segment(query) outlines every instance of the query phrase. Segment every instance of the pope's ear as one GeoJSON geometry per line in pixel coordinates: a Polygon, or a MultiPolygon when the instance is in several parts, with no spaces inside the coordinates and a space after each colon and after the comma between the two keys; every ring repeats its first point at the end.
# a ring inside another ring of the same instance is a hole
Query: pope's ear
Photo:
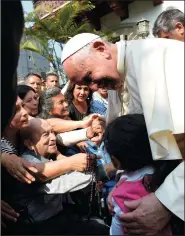
{"type": "Polygon", "coordinates": [[[92,44],[93,49],[94,49],[101,52],[105,51],[105,47],[106,49],[104,42],[100,41],[94,41],[92,44]]]}
{"type": "Polygon", "coordinates": [[[24,140],[24,144],[29,150],[33,150],[33,146],[30,140],[26,139],[24,140]]]}
{"type": "Polygon", "coordinates": [[[94,41],[92,44],[92,49],[96,52],[100,53],[102,55],[107,59],[111,58],[111,53],[107,44],[101,41],[94,41]]]}

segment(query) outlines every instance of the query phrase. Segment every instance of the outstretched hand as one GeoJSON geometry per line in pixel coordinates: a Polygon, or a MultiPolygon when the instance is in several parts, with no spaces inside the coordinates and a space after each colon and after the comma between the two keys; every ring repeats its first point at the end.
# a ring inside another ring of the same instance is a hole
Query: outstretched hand
{"type": "Polygon", "coordinates": [[[89,145],[85,142],[83,141],[81,142],[80,142],[76,144],[78,148],[79,148],[82,153],[85,153],[86,151],[86,147],[89,145]]]}
{"type": "Polygon", "coordinates": [[[87,168],[88,161],[87,163],[87,154],[85,153],[80,153],[76,154],[70,157],[69,158],[71,170],[76,171],[82,172],[85,171],[86,167],[87,168]]]}
{"type": "Polygon", "coordinates": [[[97,114],[93,114],[91,115],[90,115],[83,120],[82,123],[82,128],[87,128],[92,125],[92,124],[95,118],[96,119],[97,118],[101,115],[97,114]]]}
{"type": "Polygon", "coordinates": [[[9,173],[11,175],[18,180],[24,183],[26,183],[30,184],[35,181],[35,179],[33,175],[29,172],[37,173],[39,171],[33,166],[35,165],[21,158],[16,155],[12,154],[11,155],[7,153],[3,153],[2,155],[2,159],[1,163],[6,169],[9,173]]]}

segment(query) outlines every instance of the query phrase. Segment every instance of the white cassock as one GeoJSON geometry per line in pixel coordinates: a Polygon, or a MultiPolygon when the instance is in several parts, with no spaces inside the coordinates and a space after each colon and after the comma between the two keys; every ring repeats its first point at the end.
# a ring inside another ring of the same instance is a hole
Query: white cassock
{"type": "MultiPolygon", "coordinates": [[[[161,39],[145,39],[143,40],[136,40],[127,42],[127,47],[125,47],[125,41],[121,41],[117,43],[118,51],[118,70],[123,80],[125,75],[129,94],[129,102],[127,114],[135,114],[137,113],[144,114],[152,152],[153,158],[155,160],[162,160],[183,159],[173,134],[184,134],[184,43],[175,40],[161,39]]],[[[158,199],[171,211],[180,218],[184,220],[184,161],[165,179],[165,181],[155,193],[158,199]]],[[[118,94],[116,91],[109,91],[109,103],[107,117],[107,123],[120,115],[120,102],[118,94]],[[115,102],[119,105],[115,108],[115,102]]]]}

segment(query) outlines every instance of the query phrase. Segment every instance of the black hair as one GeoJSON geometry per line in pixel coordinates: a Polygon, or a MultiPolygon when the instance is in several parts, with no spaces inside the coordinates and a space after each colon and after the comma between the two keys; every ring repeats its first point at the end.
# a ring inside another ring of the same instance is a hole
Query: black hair
{"type": "Polygon", "coordinates": [[[1,77],[1,99],[2,97],[1,104],[2,113],[1,120],[1,133],[2,133],[12,118],[13,112],[15,108],[16,96],[16,88],[17,82],[16,69],[18,64],[19,54],[19,47],[21,39],[23,33],[24,23],[24,19],[23,10],[22,6],[21,1],[14,1],[8,0],[10,1],[1,1],[1,29],[2,49],[1,54],[3,59],[1,63],[2,72],[1,77]],[[7,95],[8,92],[8,97],[7,95]]]}
{"type": "Polygon", "coordinates": [[[113,157],[117,159],[120,163],[123,170],[134,171],[139,169],[147,165],[152,165],[156,170],[154,175],[153,182],[155,182],[155,186],[160,186],[168,174],[174,169],[175,169],[180,162],[179,160],[171,160],[166,161],[164,160],[154,161],[152,157],[148,135],[144,117],[142,114],[135,114],[131,115],[126,115],[119,117],[110,123],[107,127],[104,134],[104,138],[103,138],[107,152],[113,157]]]}
{"type": "Polygon", "coordinates": [[[35,73],[29,73],[24,77],[25,81],[31,76],[35,76],[38,77],[41,81],[42,79],[42,78],[39,74],[35,73]]]}
{"type": "MultiPolygon", "coordinates": [[[[74,97],[73,94],[76,84],[72,82],[69,83],[66,93],[65,92],[65,96],[66,98],[69,103],[69,104],[73,101],[74,97]]],[[[89,94],[86,100],[86,102],[89,109],[90,105],[92,98],[92,92],[90,88],[89,89],[89,94]]],[[[85,85],[89,87],[86,83],[82,84],[85,85]]]]}
{"type": "Polygon", "coordinates": [[[25,85],[18,85],[17,88],[17,96],[18,96],[23,100],[29,91],[34,91],[32,92],[36,93],[34,89],[32,87],[25,85]]]}
{"type": "Polygon", "coordinates": [[[145,166],[153,163],[152,155],[148,138],[148,135],[143,115],[127,115],[119,117],[109,124],[105,132],[104,136],[105,146],[107,150],[110,155],[115,157],[120,163],[122,169],[130,171],[134,171],[145,166]]]}

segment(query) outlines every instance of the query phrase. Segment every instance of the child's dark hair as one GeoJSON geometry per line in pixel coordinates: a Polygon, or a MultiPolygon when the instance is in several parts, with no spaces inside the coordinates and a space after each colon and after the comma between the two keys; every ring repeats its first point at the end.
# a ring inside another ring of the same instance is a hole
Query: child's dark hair
{"type": "Polygon", "coordinates": [[[156,187],[161,185],[164,180],[169,173],[179,165],[180,161],[178,160],[171,160],[163,161],[165,160],[154,161],[152,157],[148,135],[144,117],[142,114],[135,114],[131,115],[126,115],[119,117],[109,124],[105,131],[104,135],[104,139],[105,147],[110,156],[115,157],[120,163],[123,170],[134,171],[139,169],[147,165],[152,165],[156,170],[154,176],[153,174],[152,182],[154,181],[156,187]]]}

